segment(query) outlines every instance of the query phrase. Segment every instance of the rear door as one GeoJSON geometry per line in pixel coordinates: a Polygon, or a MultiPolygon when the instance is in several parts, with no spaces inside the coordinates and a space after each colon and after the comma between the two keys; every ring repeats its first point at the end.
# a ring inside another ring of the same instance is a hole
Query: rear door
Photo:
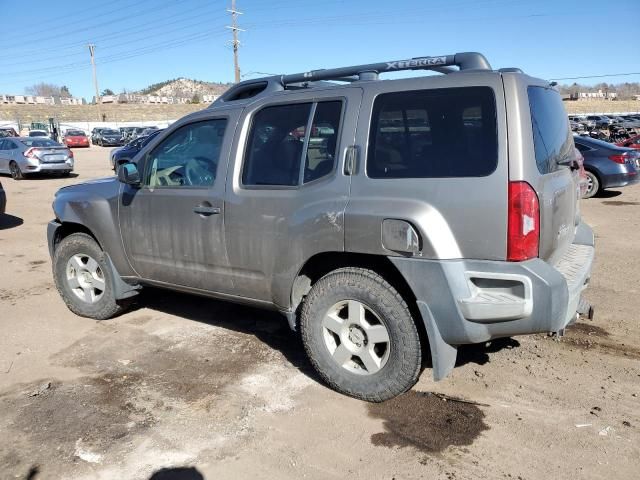
{"type": "Polygon", "coordinates": [[[0,172],[6,173],[9,171],[8,166],[10,160],[8,148],[9,144],[9,141],[4,139],[0,138],[0,172]]]}
{"type": "Polygon", "coordinates": [[[361,88],[345,87],[313,91],[289,92],[264,98],[245,110],[234,149],[235,155],[227,186],[227,206],[225,212],[226,243],[234,279],[228,287],[233,294],[265,301],[285,308],[289,306],[292,283],[299,269],[307,259],[319,252],[344,250],[344,210],[348,200],[350,178],[343,173],[344,156],[348,146],[353,144],[355,128],[362,95],[361,88]]]}
{"type": "Polygon", "coordinates": [[[518,74],[505,74],[505,89],[508,107],[513,108],[508,113],[513,120],[509,126],[510,150],[510,180],[525,180],[532,186],[538,195],[540,210],[540,233],[539,256],[553,264],[563,256],[573,240],[576,226],[579,221],[577,206],[579,195],[578,171],[561,164],[575,158],[574,143],[566,112],[559,93],[547,84],[518,74]]]}

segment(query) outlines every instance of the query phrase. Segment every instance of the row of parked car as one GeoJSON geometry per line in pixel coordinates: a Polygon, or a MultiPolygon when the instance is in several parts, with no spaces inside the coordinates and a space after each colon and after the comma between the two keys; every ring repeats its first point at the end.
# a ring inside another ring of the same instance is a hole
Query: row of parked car
{"type": "Polygon", "coordinates": [[[149,127],[121,127],[118,129],[99,127],[94,128],[91,132],[91,142],[93,145],[106,146],[122,146],[140,137],[148,136],[151,133],[159,129],[155,126],[149,127]]]}
{"type": "Polygon", "coordinates": [[[607,129],[613,126],[615,127],[629,129],[640,129],[640,114],[631,114],[627,115],[569,115],[572,130],[577,131],[582,130],[603,129],[607,129]]]}

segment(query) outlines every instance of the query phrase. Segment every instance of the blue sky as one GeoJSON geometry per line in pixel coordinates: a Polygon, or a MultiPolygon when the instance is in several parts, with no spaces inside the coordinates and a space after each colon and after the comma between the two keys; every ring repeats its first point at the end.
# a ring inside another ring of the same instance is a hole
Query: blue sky
{"type": "MultiPolygon", "coordinates": [[[[554,78],[640,72],[640,61],[635,50],[637,43],[632,32],[637,23],[638,0],[616,0],[614,9],[601,1],[580,0],[276,0],[237,0],[237,8],[244,13],[239,19],[239,26],[247,31],[241,33],[240,66],[245,79],[259,73],[289,73],[314,69],[468,51],[479,51],[485,54],[494,68],[516,66],[535,76],[550,79],[554,78]]],[[[233,80],[233,63],[228,26],[230,0],[149,0],[59,1],[31,0],[28,4],[11,0],[0,0],[1,38],[3,47],[0,51],[0,93],[23,93],[25,87],[41,81],[68,86],[73,94],[89,99],[94,95],[87,43],[95,44],[100,89],[136,90],[157,82],[181,76],[202,80],[224,82],[233,80]]],[[[581,83],[640,81],[640,74],[634,75],[576,80],[581,83]]]]}

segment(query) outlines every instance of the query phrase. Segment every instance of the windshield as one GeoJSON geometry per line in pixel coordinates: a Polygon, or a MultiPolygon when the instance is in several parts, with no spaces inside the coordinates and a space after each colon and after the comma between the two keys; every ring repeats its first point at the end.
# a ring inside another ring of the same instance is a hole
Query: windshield
{"type": "Polygon", "coordinates": [[[69,131],[67,131],[66,135],[69,136],[85,136],[85,134],[83,131],[71,130],[69,131]]]}
{"type": "Polygon", "coordinates": [[[106,129],[101,132],[104,135],[120,135],[120,132],[117,130],[110,129],[106,129]]]}
{"type": "Polygon", "coordinates": [[[49,139],[39,138],[32,139],[22,139],[21,142],[25,145],[29,147],[54,147],[61,146],[60,144],[49,139]]]}
{"type": "Polygon", "coordinates": [[[30,133],[29,131],[29,136],[32,137],[42,136],[46,137],[47,135],[47,133],[43,131],[31,131],[30,133]]]}

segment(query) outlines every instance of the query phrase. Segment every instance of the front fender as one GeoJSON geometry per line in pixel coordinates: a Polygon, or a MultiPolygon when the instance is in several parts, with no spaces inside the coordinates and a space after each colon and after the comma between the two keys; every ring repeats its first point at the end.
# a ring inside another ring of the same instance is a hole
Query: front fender
{"type": "MultiPolygon", "coordinates": [[[[75,224],[80,225],[91,232],[102,248],[110,257],[117,270],[124,276],[135,275],[124,253],[121,240],[118,216],[120,185],[114,176],[82,184],[66,187],[58,191],[53,203],[53,208],[56,218],[56,223],[63,225],[68,224],[75,224]]],[[[55,231],[59,228],[52,224],[48,229],[48,236],[52,235],[49,246],[51,253],[54,246],[52,242],[55,238],[55,231]]]]}

